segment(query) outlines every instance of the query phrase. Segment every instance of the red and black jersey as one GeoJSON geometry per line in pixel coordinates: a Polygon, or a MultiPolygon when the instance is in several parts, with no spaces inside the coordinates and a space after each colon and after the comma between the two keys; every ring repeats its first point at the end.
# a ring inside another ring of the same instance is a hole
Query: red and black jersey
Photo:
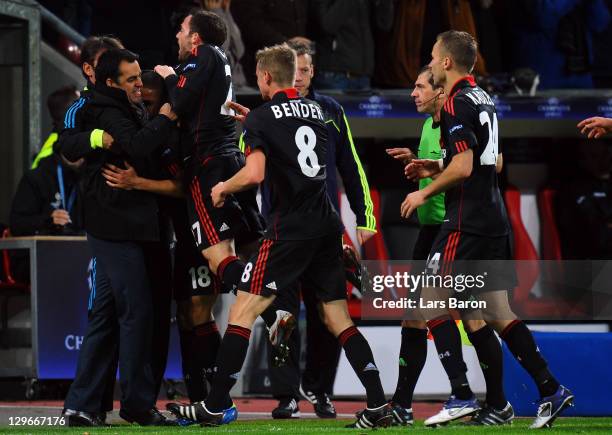
{"type": "Polygon", "coordinates": [[[326,158],[328,131],[322,109],[316,102],[300,97],[295,89],[291,88],[279,92],[268,102],[250,112],[245,123],[246,155],[257,148],[266,154],[266,178],[271,191],[271,207],[266,234],[267,238],[281,240],[303,240],[317,238],[336,232],[342,231],[342,224],[327,195],[326,178],[326,158]]]}
{"type": "Polygon", "coordinates": [[[496,161],[499,153],[498,138],[498,125],[495,105],[490,96],[476,84],[471,75],[461,79],[453,86],[450,95],[441,112],[441,145],[445,168],[449,165],[454,156],[469,149],[473,150],[473,167],[471,175],[460,184],[449,189],[445,196],[446,215],[442,226],[444,230],[464,232],[487,236],[500,236],[508,234],[509,226],[507,215],[498,184],[496,169],[496,161]]]}
{"type": "Polygon", "coordinates": [[[181,140],[194,145],[200,157],[239,151],[236,142],[236,130],[235,122],[225,104],[229,100],[233,100],[231,70],[227,57],[221,48],[207,44],[203,44],[194,48],[190,57],[177,68],[177,75],[172,75],[166,78],[170,101],[175,112],[179,116],[182,133],[181,140]]]}

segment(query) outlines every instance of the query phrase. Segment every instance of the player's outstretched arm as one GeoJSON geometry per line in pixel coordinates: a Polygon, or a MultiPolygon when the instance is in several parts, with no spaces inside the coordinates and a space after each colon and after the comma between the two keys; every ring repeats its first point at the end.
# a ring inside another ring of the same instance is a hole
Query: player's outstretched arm
{"type": "Polygon", "coordinates": [[[249,155],[246,160],[246,165],[231,178],[225,182],[221,182],[214,186],[211,191],[212,202],[215,207],[219,207],[223,206],[225,199],[228,195],[247,190],[258,185],[263,181],[265,174],[265,166],[266,158],[264,152],[258,149],[254,149],[249,155]]]}
{"type": "Polygon", "coordinates": [[[176,197],[183,197],[184,195],[179,181],[170,179],[162,180],[147,179],[139,176],[134,168],[125,162],[126,170],[109,164],[102,170],[102,174],[106,180],[107,185],[111,187],[126,190],[141,190],[160,195],[176,197]]]}
{"type": "Polygon", "coordinates": [[[577,126],[581,131],[582,134],[586,135],[590,139],[597,139],[603,136],[612,132],[612,118],[598,117],[591,117],[580,122],[577,126]]]}
{"type": "Polygon", "coordinates": [[[248,114],[250,113],[250,109],[240,104],[233,101],[229,101],[225,104],[229,109],[233,109],[236,113],[237,114],[232,117],[236,120],[242,123],[244,123],[248,114]]]}
{"type": "Polygon", "coordinates": [[[416,158],[415,154],[408,148],[390,148],[386,150],[387,154],[395,159],[400,161],[404,164],[407,165],[412,162],[412,160],[416,158]]]}
{"type": "Polygon", "coordinates": [[[442,160],[424,159],[413,159],[405,168],[405,174],[408,179],[412,181],[416,181],[423,178],[433,178],[442,172],[443,166],[442,160]]]}
{"type": "Polygon", "coordinates": [[[416,209],[424,204],[431,197],[447,190],[453,186],[463,181],[471,175],[473,166],[473,151],[470,149],[455,155],[446,169],[428,185],[424,189],[413,192],[408,195],[402,204],[400,212],[403,218],[409,218],[416,209]]]}

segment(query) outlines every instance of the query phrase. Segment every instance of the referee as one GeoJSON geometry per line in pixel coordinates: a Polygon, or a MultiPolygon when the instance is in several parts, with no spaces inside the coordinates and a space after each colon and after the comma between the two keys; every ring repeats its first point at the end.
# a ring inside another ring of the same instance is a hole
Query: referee
{"type": "MultiPolygon", "coordinates": [[[[412,398],[415,387],[426,360],[427,352],[427,326],[425,320],[404,320],[402,324],[401,343],[399,359],[399,372],[396,390],[391,403],[393,409],[394,423],[400,425],[413,425],[412,398]]],[[[412,95],[418,112],[429,115],[423,126],[418,152],[418,158],[437,160],[441,158],[440,137],[440,111],[446,99],[443,89],[434,85],[433,76],[429,67],[425,67],[419,72],[412,95]]],[[[432,197],[421,207],[417,209],[420,228],[413,252],[413,261],[425,261],[443,222],[445,214],[444,192],[432,197]]],[[[388,154],[404,164],[410,163],[415,157],[411,150],[407,148],[393,148],[386,150],[388,154]]],[[[432,178],[424,178],[419,181],[419,189],[423,188],[432,182],[432,178]]]]}

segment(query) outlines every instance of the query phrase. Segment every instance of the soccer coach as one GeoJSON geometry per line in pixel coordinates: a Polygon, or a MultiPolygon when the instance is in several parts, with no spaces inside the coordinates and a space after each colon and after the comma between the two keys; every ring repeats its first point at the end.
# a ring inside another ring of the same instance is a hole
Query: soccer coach
{"type": "Polygon", "coordinates": [[[123,49],[111,49],[101,55],[96,68],[96,85],[86,112],[84,130],[101,129],[109,133],[115,139],[111,149],[96,148],[87,154],[84,178],[84,220],[89,244],[94,257],[94,298],[87,328],[79,357],[76,375],[66,399],[64,412],[70,425],[99,426],[95,413],[99,410],[107,379],[107,374],[118,348],[122,394],[120,416],[127,421],[145,425],[166,425],[172,423],[155,409],[156,388],[151,366],[152,324],[151,289],[146,269],[144,251],[149,243],[159,240],[158,210],[155,196],[143,191],[114,189],[108,185],[101,172],[106,164],[123,167],[126,162],[146,176],[154,171],[150,153],[168,141],[172,123],[176,117],[168,105],[163,106],[159,114],[147,122],[142,99],[141,71],[135,54],[123,49]]]}

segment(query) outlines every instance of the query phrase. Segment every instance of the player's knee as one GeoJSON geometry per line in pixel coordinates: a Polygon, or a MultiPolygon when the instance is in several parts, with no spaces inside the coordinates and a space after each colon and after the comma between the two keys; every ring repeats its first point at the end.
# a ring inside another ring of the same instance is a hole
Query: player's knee
{"type": "Polygon", "coordinates": [[[427,326],[425,321],[421,320],[403,320],[401,324],[402,328],[423,329],[427,329],[427,326]]]}
{"type": "Polygon", "coordinates": [[[202,304],[193,304],[190,313],[190,319],[193,325],[200,325],[209,322],[213,320],[212,307],[202,304]]]}
{"type": "Polygon", "coordinates": [[[323,322],[328,330],[336,337],[341,333],[348,328],[353,325],[353,323],[349,316],[338,316],[325,310],[323,318],[323,322]]]}
{"type": "Polygon", "coordinates": [[[473,333],[481,329],[486,326],[487,323],[484,320],[480,319],[462,319],[464,328],[466,332],[473,333]]]}
{"type": "Polygon", "coordinates": [[[228,240],[224,240],[219,243],[208,248],[203,250],[202,254],[207,261],[211,272],[216,275],[218,270],[219,266],[223,260],[230,256],[234,256],[235,254],[232,241],[228,240]]]}

